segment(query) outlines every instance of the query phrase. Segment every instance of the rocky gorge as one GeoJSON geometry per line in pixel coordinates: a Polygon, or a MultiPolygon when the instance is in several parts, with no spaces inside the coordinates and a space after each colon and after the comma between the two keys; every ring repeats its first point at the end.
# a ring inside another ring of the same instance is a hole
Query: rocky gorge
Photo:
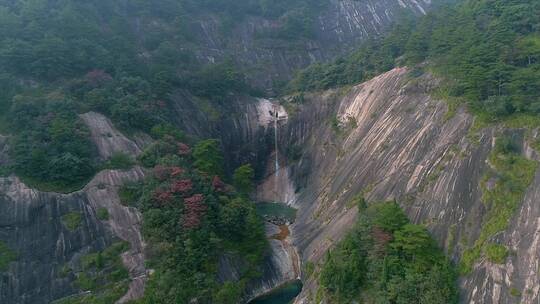
{"type": "MultiPolygon", "coordinates": [[[[425,225],[449,258],[458,265],[472,252],[479,252],[470,261],[469,269],[459,277],[460,301],[464,303],[537,303],[540,299],[540,208],[537,203],[540,192],[540,171],[537,167],[514,209],[503,210],[510,215],[503,228],[488,234],[485,227],[497,210],[485,200],[502,175],[493,161],[497,141],[504,136],[515,144],[518,156],[536,165],[540,159],[534,144],[538,139],[539,131],[498,124],[479,127],[466,107],[451,107],[433,93],[442,85],[441,80],[429,73],[414,76],[409,67],[399,67],[355,86],[305,93],[301,103],[288,96],[278,99],[257,98],[240,94],[232,96],[230,103],[214,105],[179,88],[170,95],[170,110],[176,126],[195,138],[219,138],[224,152],[227,173],[245,162],[254,164],[258,186],[254,198],[263,202],[280,202],[297,209],[294,223],[271,217],[264,225],[270,248],[264,260],[261,277],[248,283],[248,292],[241,298],[246,302],[301,277],[305,287],[294,303],[314,303],[319,285],[317,274],[325,256],[351,228],[358,214],[357,208],[349,202],[360,193],[371,203],[394,200],[398,202],[412,222],[425,225]],[[504,246],[509,252],[502,262],[494,263],[482,253],[486,243],[504,246]],[[307,264],[315,269],[306,271],[307,264]]],[[[149,173],[141,167],[135,166],[129,169],[101,170],[82,189],[69,193],[46,192],[31,188],[15,175],[0,176],[0,239],[15,255],[0,274],[0,303],[47,303],[79,293],[73,285],[76,278],[69,270],[79,270],[85,255],[108,248],[119,241],[127,242],[130,247],[121,253],[121,260],[129,275],[127,292],[117,303],[127,303],[142,296],[145,282],[153,271],[145,266],[145,241],[141,234],[142,216],[136,208],[122,204],[118,192],[122,185],[141,180],[149,173]]],[[[271,93],[277,82],[288,80],[296,69],[318,62],[328,61],[351,50],[362,41],[380,34],[402,8],[423,15],[429,8],[431,1],[343,1],[333,0],[317,20],[314,37],[299,40],[297,45],[282,45],[279,39],[259,37],[260,33],[279,25],[258,16],[247,18],[233,28],[232,40],[222,40],[215,18],[209,15],[190,24],[197,37],[196,57],[199,63],[211,63],[231,56],[241,66],[255,67],[246,75],[250,83],[271,93]]],[[[90,132],[90,137],[101,160],[106,161],[119,153],[135,158],[154,140],[145,133],[123,134],[107,116],[94,112],[86,112],[78,116],[90,132]]],[[[222,282],[238,280],[243,261],[225,254],[219,260],[218,280],[222,282]]],[[[0,135],[0,165],[9,164],[8,137],[0,135]]]]}

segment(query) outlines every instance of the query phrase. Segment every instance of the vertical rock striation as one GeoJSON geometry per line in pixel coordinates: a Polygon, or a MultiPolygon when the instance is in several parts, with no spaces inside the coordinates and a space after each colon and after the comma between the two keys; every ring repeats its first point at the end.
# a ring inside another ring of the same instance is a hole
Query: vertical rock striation
{"type": "MultiPolygon", "coordinates": [[[[298,145],[303,147],[303,157],[289,169],[297,191],[298,218],[293,227],[294,244],[299,248],[303,261],[320,262],[328,250],[345,235],[356,219],[357,208],[347,204],[356,194],[363,193],[370,202],[396,199],[415,223],[424,223],[453,260],[458,261],[465,249],[470,247],[479,236],[488,207],[482,202],[482,179],[487,169],[487,160],[497,135],[503,131],[503,127],[492,127],[479,131],[473,139],[471,127],[474,118],[461,108],[451,116],[445,104],[430,97],[428,92],[439,84],[428,75],[413,79],[409,78],[407,68],[397,68],[351,89],[329,91],[318,95],[312,94],[297,114],[290,119],[287,133],[281,138],[283,146],[298,145]]],[[[538,300],[539,227],[537,202],[540,185],[539,171],[528,189],[519,210],[512,218],[508,229],[489,240],[506,246],[514,252],[503,265],[496,265],[481,257],[474,266],[472,273],[461,278],[461,302],[466,303],[534,303],[538,300]]],[[[311,277],[307,281],[297,303],[311,303],[318,285],[311,277]]],[[[523,142],[525,156],[536,158],[536,154],[523,142]]],[[[520,131],[506,130],[511,133],[520,131]]]]}
{"type": "Polygon", "coordinates": [[[144,265],[142,259],[142,250],[143,244],[139,234],[140,216],[137,211],[121,205],[116,192],[119,185],[127,181],[133,181],[142,178],[143,174],[139,167],[128,171],[104,171],[94,178],[83,190],[69,194],[46,193],[29,188],[16,177],[0,178],[0,239],[17,254],[16,260],[9,264],[8,271],[0,273],[0,302],[18,304],[33,303],[46,303],[78,292],[73,283],[75,277],[73,273],[65,273],[65,270],[80,262],[80,258],[86,254],[102,250],[112,244],[115,239],[127,240],[131,245],[131,249],[123,255],[124,263],[129,270],[132,277],[144,272],[144,265]],[[71,231],[64,223],[62,217],[70,213],[81,214],[81,223],[71,231]],[[108,209],[110,217],[108,221],[100,221],[96,215],[98,208],[108,209]]]}
{"type": "Polygon", "coordinates": [[[198,48],[195,53],[199,61],[205,63],[213,63],[232,56],[239,66],[259,67],[248,71],[249,82],[262,89],[272,88],[276,82],[290,79],[294,71],[316,62],[328,61],[351,51],[361,42],[371,37],[379,36],[397,17],[400,13],[405,12],[416,14],[424,14],[432,5],[431,0],[329,0],[319,14],[315,16],[310,29],[311,34],[307,37],[297,37],[293,39],[279,38],[274,35],[266,34],[278,31],[283,25],[283,21],[253,16],[249,16],[235,25],[230,36],[224,38],[220,30],[219,19],[211,15],[198,17],[191,25],[191,31],[197,39],[198,48]]]}

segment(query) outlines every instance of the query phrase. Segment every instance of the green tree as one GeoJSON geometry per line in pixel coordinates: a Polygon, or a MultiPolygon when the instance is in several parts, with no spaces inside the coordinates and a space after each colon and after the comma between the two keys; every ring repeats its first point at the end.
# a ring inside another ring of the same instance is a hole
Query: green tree
{"type": "Polygon", "coordinates": [[[395,201],[391,203],[377,204],[373,206],[370,210],[373,214],[373,224],[389,232],[393,232],[399,229],[408,223],[408,219],[403,212],[399,206],[395,201]]]}
{"type": "Polygon", "coordinates": [[[254,170],[250,164],[246,164],[241,166],[236,169],[233,175],[233,180],[235,188],[243,195],[247,195],[254,190],[254,177],[255,173],[254,170]]]}
{"type": "Polygon", "coordinates": [[[223,157],[221,152],[220,145],[219,141],[215,139],[209,139],[198,142],[195,146],[193,150],[193,154],[194,162],[195,167],[201,171],[211,175],[216,175],[220,176],[223,175],[223,157]]]}

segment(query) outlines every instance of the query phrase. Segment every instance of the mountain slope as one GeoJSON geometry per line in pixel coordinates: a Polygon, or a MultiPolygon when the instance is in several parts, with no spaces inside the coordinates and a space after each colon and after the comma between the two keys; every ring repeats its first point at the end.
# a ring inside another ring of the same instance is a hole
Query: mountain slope
{"type": "MultiPolygon", "coordinates": [[[[293,189],[300,189],[292,203],[299,208],[298,219],[293,227],[293,236],[305,263],[310,261],[320,266],[328,249],[333,247],[350,228],[355,220],[357,211],[349,202],[361,192],[371,202],[396,199],[414,223],[425,224],[441,246],[456,263],[482,240],[479,256],[472,261],[470,273],[464,272],[460,281],[462,302],[489,303],[533,303],[539,298],[536,269],[540,259],[536,244],[538,211],[533,202],[538,189],[537,152],[529,146],[535,139],[536,130],[528,137],[524,137],[524,130],[494,126],[479,130],[472,128],[474,118],[461,108],[451,116],[445,103],[433,98],[428,94],[441,83],[431,76],[409,77],[409,69],[397,68],[351,89],[329,91],[322,94],[305,94],[306,101],[288,123],[288,129],[280,139],[283,146],[301,146],[303,153],[299,161],[291,163],[288,169],[293,189]],[[533,175],[523,180],[524,190],[517,193],[518,201],[508,214],[495,203],[485,199],[491,190],[495,192],[505,171],[493,163],[493,155],[499,151],[497,143],[506,138],[515,142],[514,158],[526,160],[533,175]],[[514,254],[493,261],[486,247],[488,243],[502,245],[514,254]],[[488,224],[496,215],[493,211],[506,213],[502,229],[489,232],[488,224]]],[[[307,285],[297,303],[312,303],[317,290],[316,277],[305,274],[307,285]]]]}

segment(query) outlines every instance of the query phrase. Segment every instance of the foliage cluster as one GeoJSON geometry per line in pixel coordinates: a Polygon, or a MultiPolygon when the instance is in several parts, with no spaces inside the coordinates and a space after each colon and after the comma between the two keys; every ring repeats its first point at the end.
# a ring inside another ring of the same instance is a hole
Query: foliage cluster
{"type": "Polygon", "coordinates": [[[81,258],[81,271],[77,272],[75,283],[80,290],[87,293],[80,295],[63,298],[54,302],[56,304],[105,304],[114,303],[122,297],[127,291],[129,284],[129,273],[122,263],[121,254],[129,249],[129,243],[125,242],[116,242],[104,250],[86,255],[81,258]]]}
{"type": "Polygon", "coordinates": [[[71,212],[62,216],[62,222],[63,224],[68,230],[73,231],[79,228],[80,225],[82,220],[82,214],[78,212],[71,212]]]}
{"type": "Polygon", "coordinates": [[[352,303],[356,302],[379,303],[458,303],[457,275],[455,270],[423,226],[411,224],[396,202],[378,203],[363,209],[364,204],[358,204],[361,208],[359,218],[353,230],[332,250],[328,254],[322,268],[319,279],[324,296],[332,303],[352,303]]]}
{"type": "MultiPolygon", "coordinates": [[[[232,187],[224,183],[221,178],[223,163],[219,142],[215,140],[203,140],[196,144],[193,149],[171,136],[165,135],[140,156],[143,163],[152,168],[153,174],[144,181],[139,198],[134,204],[143,212],[143,232],[146,240],[151,244],[148,265],[156,271],[151,277],[146,288],[145,295],[139,303],[188,303],[194,299],[201,303],[236,303],[243,293],[248,281],[260,274],[259,267],[267,247],[262,221],[255,211],[254,204],[248,201],[245,196],[237,194],[232,187]],[[219,260],[226,258],[241,259],[240,280],[223,282],[218,280],[219,260]]],[[[242,175],[241,180],[244,184],[246,177],[242,175]]]]}
{"type": "Polygon", "coordinates": [[[95,172],[95,152],[89,140],[87,127],[79,120],[74,111],[74,104],[66,100],[49,98],[16,96],[14,103],[9,112],[11,119],[10,123],[13,130],[18,130],[11,140],[11,157],[13,161],[13,170],[20,176],[32,184],[39,184],[48,190],[54,190],[73,187],[78,188],[95,172]]]}
{"type": "Polygon", "coordinates": [[[0,272],[5,271],[8,267],[9,263],[17,259],[17,254],[12,250],[2,241],[0,241],[0,272]]]}
{"type": "Polygon", "coordinates": [[[383,38],[371,41],[349,56],[330,64],[317,64],[299,73],[289,85],[291,91],[317,90],[361,82],[401,64],[414,65],[427,62],[430,70],[446,78],[449,89],[449,96],[454,100],[466,101],[472,110],[482,118],[488,121],[504,119],[517,114],[540,114],[540,2],[531,0],[479,0],[466,0],[433,11],[418,20],[408,17],[397,23],[393,30],[383,38]]]}
{"type": "Polygon", "coordinates": [[[489,157],[489,161],[493,169],[486,174],[483,180],[483,200],[487,207],[488,211],[483,220],[482,229],[478,238],[472,247],[464,251],[460,267],[461,272],[465,274],[469,273],[477,259],[483,254],[486,254],[493,262],[500,263],[504,262],[503,258],[506,258],[507,253],[498,248],[493,247],[489,242],[491,238],[508,227],[511,217],[519,207],[525,191],[533,180],[538,165],[536,161],[530,160],[520,155],[519,149],[511,137],[503,136],[497,139],[495,148],[489,157]],[[491,188],[486,185],[490,181],[495,183],[491,188]]]}

